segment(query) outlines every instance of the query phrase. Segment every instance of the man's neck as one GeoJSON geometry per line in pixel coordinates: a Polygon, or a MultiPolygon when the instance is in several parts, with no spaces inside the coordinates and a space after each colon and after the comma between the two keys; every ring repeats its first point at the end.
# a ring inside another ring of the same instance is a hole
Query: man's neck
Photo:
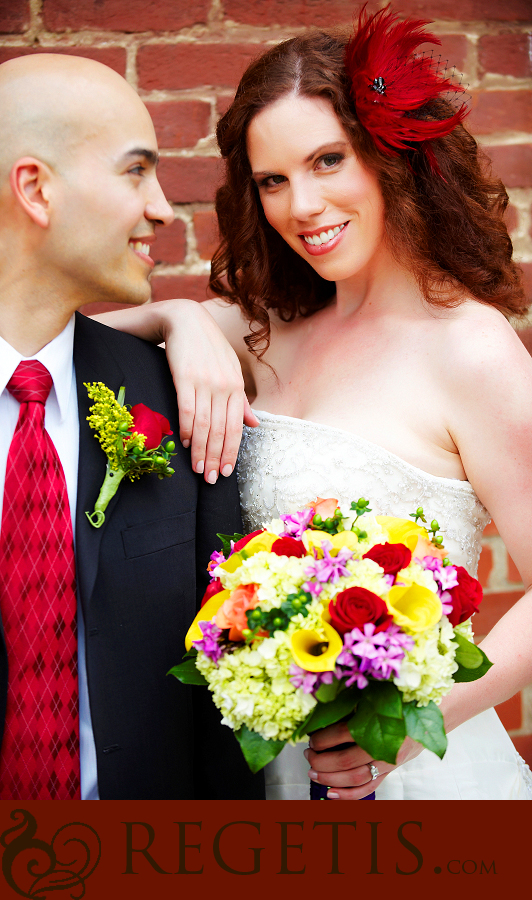
{"type": "Polygon", "coordinates": [[[39,304],[32,298],[31,302],[8,303],[5,299],[0,299],[0,336],[22,355],[28,358],[33,356],[62,332],[70,319],[74,310],[62,304],[39,304]]]}

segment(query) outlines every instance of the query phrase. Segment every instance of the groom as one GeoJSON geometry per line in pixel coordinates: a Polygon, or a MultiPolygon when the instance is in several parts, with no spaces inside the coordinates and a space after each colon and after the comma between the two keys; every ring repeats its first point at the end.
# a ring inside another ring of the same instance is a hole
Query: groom
{"type": "Polygon", "coordinates": [[[156,178],[157,148],[153,127],[145,106],[123,78],[101,64],[76,57],[43,54],[12,60],[0,66],[0,100],[3,116],[0,149],[0,505],[3,501],[0,547],[0,726],[5,723],[0,760],[0,799],[261,799],[262,779],[250,775],[231,730],[222,726],[207,691],[182,685],[165,673],[182,658],[184,637],[206,585],[205,569],[218,532],[232,533],[241,527],[234,476],[211,486],[192,472],[189,455],[176,439],[175,475],[160,481],[152,474],[122,484],[107,508],[104,526],[97,530],[88,521],[105,474],[107,458],[86,422],[90,403],[83,383],[102,382],[116,393],[124,384],[127,404],[142,403],[166,417],[175,436],[179,430],[174,386],[162,351],[131,336],[115,332],[78,314],[77,309],[94,300],[142,304],[149,298],[150,250],[157,226],[169,224],[174,217],[156,178]]]}

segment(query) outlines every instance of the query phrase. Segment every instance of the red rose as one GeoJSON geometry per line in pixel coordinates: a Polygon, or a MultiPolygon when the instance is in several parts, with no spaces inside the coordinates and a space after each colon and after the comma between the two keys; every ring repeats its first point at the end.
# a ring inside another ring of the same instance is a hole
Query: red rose
{"type": "Polygon", "coordinates": [[[201,607],[203,607],[208,600],[213,596],[223,590],[223,587],[220,579],[218,578],[212,581],[208,586],[205,592],[201,602],[201,607]]]}
{"type": "Polygon", "coordinates": [[[329,611],[331,618],[331,626],[342,635],[356,627],[363,629],[364,624],[372,622],[376,625],[376,632],[384,630],[392,622],[392,618],[385,603],[378,595],[361,587],[351,587],[339,593],[334,601],[329,603],[329,611]]]}
{"type": "Polygon", "coordinates": [[[478,580],[469,575],[466,569],[461,566],[456,566],[456,570],[458,581],[458,585],[449,591],[452,598],[452,612],[447,614],[450,621],[453,627],[468,619],[473,613],[478,612],[478,608],[483,596],[483,590],[478,580]]]}
{"type": "Polygon", "coordinates": [[[233,552],[237,552],[243,548],[244,548],[247,543],[254,537],[264,532],[265,529],[261,529],[248,534],[241,538],[235,543],[233,548],[233,552]]]}
{"type": "Polygon", "coordinates": [[[146,436],[145,449],[154,449],[159,446],[164,435],[172,435],[169,422],[163,415],[152,410],[145,405],[141,403],[133,406],[130,411],[134,421],[131,430],[146,436]]]}
{"type": "Polygon", "coordinates": [[[303,542],[299,540],[289,537],[283,537],[285,538],[280,538],[273,543],[271,550],[274,554],[281,556],[302,558],[308,553],[303,542]]]}
{"type": "Polygon", "coordinates": [[[412,557],[412,553],[407,547],[402,544],[395,544],[385,543],[385,544],[374,545],[362,558],[374,560],[383,569],[385,574],[391,574],[395,576],[398,572],[409,565],[412,557]]]}

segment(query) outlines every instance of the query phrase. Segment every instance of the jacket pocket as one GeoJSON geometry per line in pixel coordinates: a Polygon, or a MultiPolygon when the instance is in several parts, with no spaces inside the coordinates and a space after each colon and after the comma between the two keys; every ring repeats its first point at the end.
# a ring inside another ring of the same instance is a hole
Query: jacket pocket
{"type": "Polygon", "coordinates": [[[129,527],[121,531],[125,557],[129,559],[151,554],[185,542],[195,540],[195,510],[186,513],[129,527]]]}

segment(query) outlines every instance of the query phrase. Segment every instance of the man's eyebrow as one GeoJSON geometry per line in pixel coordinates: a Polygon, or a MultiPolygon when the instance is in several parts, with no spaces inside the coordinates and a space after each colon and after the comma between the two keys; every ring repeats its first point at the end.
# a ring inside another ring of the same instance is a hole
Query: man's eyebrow
{"type": "Polygon", "coordinates": [[[143,157],[150,164],[155,167],[159,161],[159,153],[147,148],[138,147],[127,151],[124,155],[124,159],[143,157]]]}

